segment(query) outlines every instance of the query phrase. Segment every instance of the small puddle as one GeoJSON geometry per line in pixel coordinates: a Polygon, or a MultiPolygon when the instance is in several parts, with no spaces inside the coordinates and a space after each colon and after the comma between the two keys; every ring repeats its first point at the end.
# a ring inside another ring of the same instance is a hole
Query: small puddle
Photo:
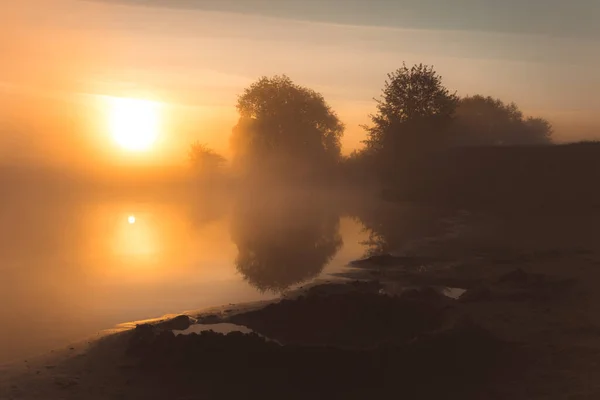
{"type": "Polygon", "coordinates": [[[188,328],[184,330],[173,330],[174,335],[186,335],[194,333],[198,334],[205,331],[213,331],[217,333],[226,334],[233,332],[241,332],[245,334],[252,333],[253,331],[247,327],[230,323],[219,323],[215,324],[193,324],[188,328]]]}
{"type": "Polygon", "coordinates": [[[466,289],[460,288],[448,287],[446,287],[442,289],[442,294],[448,297],[456,300],[466,292],[466,289]]]}
{"type": "Polygon", "coordinates": [[[279,341],[272,339],[254,331],[244,326],[230,323],[219,323],[215,324],[194,324],[185,330],[173,330],[173,332],[176,336],[179,335],[187,335],[195,333],[200,334],[201,332],[210,331],[226,335],[226,334],[234,332],[240,332],[244,334],[255,333],[259,336],[270,342],[274,342],[280,345],[282,344],[279,341]]]}

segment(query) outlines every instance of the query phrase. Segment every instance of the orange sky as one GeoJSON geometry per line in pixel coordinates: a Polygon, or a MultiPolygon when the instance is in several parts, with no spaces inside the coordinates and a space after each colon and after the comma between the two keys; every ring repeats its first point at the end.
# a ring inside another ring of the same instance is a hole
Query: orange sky
{"type": "Polygon", "coordinates": [[[517,102],[524,111],[548,118],[556,127],[558,140],[573,140],[600,135],[600,118],[595,115],[600,106],[600,78],[596,73],[600,54],[596,38],[559,36],[550,37],[533,33],[488,32],[467,30],[353,25],[231,12],[219,12],[196,9],[142,7],[73,0],[23,0],[1,5],[0,44],[4,59],[0,68],[0,156],[4,160],[26,159],[73,165],[94,162],[128,162],[134,159],[157,164],[179,164],[184,162],[189,142],[199,139],[227,155],[229,133],[236,121],[235,104],[237,95],[259,76],[285,73],[298,83],[320,91],[337,112],[347,128],[343,143],[345,153],[358,146],[365,135],[358,125],[366,122],[387,73],[400,66],[402,62],[433,64],[444,77],[447,86],[462,95],[479,93],[517,102]],[[152,98],[165,103],[161,135],[152,154],[133,156],[116,149],[106,128],[106,110],[97,99],[97,95],[152,98]]]}

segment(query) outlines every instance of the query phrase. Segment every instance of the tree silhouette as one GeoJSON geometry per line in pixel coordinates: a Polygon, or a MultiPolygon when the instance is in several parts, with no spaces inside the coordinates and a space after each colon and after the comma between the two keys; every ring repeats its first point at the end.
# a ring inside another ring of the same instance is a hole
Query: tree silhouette
{"type": "Polygon", "coordinates": [[[552,138],[553,130],[552,126],[549,121],[542,118],[536,117],[528,117],[524,122],[525,133],[522,137],[527,143],[536,144],[548,144],[552,143],[552,138]]]}
{"type": "Polygon", "coordinates": [[[512,145],[535,144],[546,144],[551,143],[552,128],[549,122],[541,118],[525,118],[515,103],[506,104],[500,100],[479,95],[461,98],[456,113],[456,130],[455,140],[458,145],[512,145]]]}
{"type": "Polygon", "coordinates": [[[240,117],[231,137],[231,144],[234,155],[234,166],[247,172],[273,173],[282,175],[287,178],[294,178],[310,176],[322,172],[324,168],[329,168],[339,161],[341,150],[340,140],[343,134],[344,126],[320,94],[310,89],[294,84],[288,76],[263,77],[246,89],[238,100],[237,107],[240,117]]]}
{"type": "Polygon", "coordinates": [[[375,183],[372,174],[376,161],[376,154],[368,148],[364,148],[359,150],[354,150],[348,155],[343,157],[340,166],[341,177],[345,180],[346,183],[353,185],[360,185],[362,186],[375,183]]]}
{"type": "Polygon", "coordinates": [[[389,74],[384,86],[381,98],[377,100],[377,113],[369,116],[373,125],[363,127],[367,132],[368,137],[365,142],[368,148],[387,153],[392,156],[414,153],[414,149],[440,145],[445,139],[446,127],[454,114],[458,101],[458,97],[443,86],[441,77],[430,66],[419,64],[409,68],[404,63],[401,68],[389,74]]]}
{"type": "Polygon", "coordinates": [[[243,196],[238,203],[232,218],[231,236],[238,249],[238,255],[235,262],[238,270],[251,285],[262,291],[282,292],[293,285],[313,278],[319,274],[327,263],[331,260],[342,246],[342,241],[339,231],[339,216],[322,204],[300,194],[291,195],[279,194],[262,195],[258,198],[252,198],[248,195],[243,196]]]}
{"type": "Polygon", "coordinates": [[[208,177],[212,178],[221,174],[224,166],[226,162],[225,158],[203,144],[196,142],[190,146],[189,153],[188,155],[190,163],[194,171],[204,177],[208,177]]]}

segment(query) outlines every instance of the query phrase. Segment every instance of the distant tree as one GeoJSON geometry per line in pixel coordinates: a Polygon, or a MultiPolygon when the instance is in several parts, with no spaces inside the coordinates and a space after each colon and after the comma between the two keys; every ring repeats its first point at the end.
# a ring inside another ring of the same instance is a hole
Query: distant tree
{"type": "Polygon", "coordinates": [[[377,100],[377,113],[370,116],[372,125],[362,127],[367,131],[368,138],[365,142],[368,148],[378,151],[383,151],[392,157],[414,153],[415,150],[431,147],[436,147],[446,140],[446,128],[453,116],[458,102],[458,97],[443,86],[441,77],[434,71],[433,67],[421,64],[415,65],[410,69],[404,63],[401,68],[389,74],[383,88],[381,98],[377,100]]]}
{"type": "Polygon", "coordinates": [[[304,176],[323,172],[323,168],[328,168],[338,163],[341,153],[340,140],[343,134],[344,127],[335,113],[325,101],[322,95],[312,90],[295,84],[288,76],[263,77],[246,89],[238,100],[237,107],[240,117],[238,124],[234,127],[231,139],[231,144],[234,155],[234,166],[249,172],[256,170],[283,175],[288,178],[295,176],[304,176]]]}
{"type": "Polygon", "coordinates": [[[525,137],[524,139],[531,143],[546,144],[552,143],[553,128],[550,122],[542,118],[529,117],[524,121],[525,129],[525,137]]]}
{"type": "Polygon", "coordinates": [[[515,103],[507,104],[498,99],[476,95],[460,99],[456,114],[456,130],[455,135],[456,143],[460,145],[508,145],[541,144],[551,143],[552,127],[549,122],[541,118],[525,118],[515,103]]]}
{"type": "Polygon", "coordinates": [[[189,155],[189,160],[192,167],[195,172],[204,177],[213,177],[222,173],[223,168],[226,162],[225,158],[204,144],[196,142],[190,146],[189,155]]]}
{"type": "Polygon", "coordinates": [[[372,174],[375,163],[375,158],[376,156],[370,148],[354,149],[349,155],[343,157],[340,164],[340,169],[343,177],[347,183],[354,184],[359,184],[363,185],[367,183],[375,184],[376,183],[373,179],[373,175],[372,174]]]}

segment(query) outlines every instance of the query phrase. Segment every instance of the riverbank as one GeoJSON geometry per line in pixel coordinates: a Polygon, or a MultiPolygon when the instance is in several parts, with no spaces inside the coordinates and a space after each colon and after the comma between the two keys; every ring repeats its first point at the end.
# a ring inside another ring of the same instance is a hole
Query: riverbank
{"type": "Polygon", "coordinates": [[[322,282],[294,291],[277,301],[215,308],[169,319],[122,326],[121,330],[3,371],[0,399],[207,399],[247,396],[302,398],[309,396],[359,398],[388,395],[427,398],[439,397],[512,399],[593,398],[600,396],[599,374],[595,366],[600,362],[600,254],[593,235],[598,215],[573,212],[558,214],[478,218],[478,222],[454,237],[430,242],[406,255],[363,262],[340,274],[340,281],[322,282]],[[247,333],[205,333],[206,328],[226,332],[237,328],[247,333]],[[182,330],[201,332],[180,336],[182,330]]]}

